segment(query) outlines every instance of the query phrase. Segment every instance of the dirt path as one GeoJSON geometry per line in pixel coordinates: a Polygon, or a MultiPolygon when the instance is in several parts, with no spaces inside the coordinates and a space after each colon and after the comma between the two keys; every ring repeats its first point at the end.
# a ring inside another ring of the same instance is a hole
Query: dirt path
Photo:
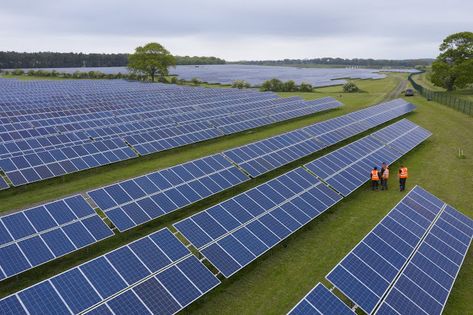
{"type": "Polygon", "coordinates": [[[384,97],[383,101],[386,101],[394,99],[399,97],[406,88],[408,83],[408,80],[404,79],[401,79],[396,87],[384,97]]]}

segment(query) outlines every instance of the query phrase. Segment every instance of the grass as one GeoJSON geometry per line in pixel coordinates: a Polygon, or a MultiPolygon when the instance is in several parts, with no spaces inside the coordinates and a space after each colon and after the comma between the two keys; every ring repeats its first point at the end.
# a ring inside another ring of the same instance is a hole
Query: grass
{"type": "MultiPolygon", "coordinates": [[[[264,255],[189,307],[183,312],[195,314],[281,314],[286,312],[319,281],[323,281],[324,277],[330,270],[400,199],[404,194],[396,190],[396,182],[392,178],[390,192],[370,192],[366,187],[360,189],[264,255]]],[[[345,94],[339,92],[341,87],[318,89],[316,93],[297,94],[305,98],[313,98],[331,95],[343,101],[346,106],[341,109],[259,129],[253,132],[240,134],[123,163],[76,174],[60,179],[3,192],[0,196],[2,211],[21,207],[109,183],[222,150],[330,118],[382,100],[397,86],[402,76],[391,76],[387,79],[356,82],[365,93],[345,94]]],[[[410,171],[409,188],[418,183],[473,218],[472,202],[473,182],[467,172],[473,168],[473,120],[467,116],[443,106],[418,97],[408,99],[418,106],[417,111],[407,117],[433,132],[434,136],[403,158],[410,171]],[[464,149],[465,159],[456,158],[459,146],[464,149]]],[[[334,147],[282,168],[167,216],[25,273],[19,277],[2,282],[0,294],[5,295],[18,290],[158,229],[269,179],[340,146],[334,147]]],[[[448,302],[445,314],[473,314],[471,302],[473,287],[473,250],[470,250],[448,302]]],[[[396,169],[397,163],[391,169],[396,169]]]]}
{"type": "Polygon", "coordinates": [[[415,76],[413,78],[417,83],[433,91],[439,92],[443,92],[446,94],[455,96],[472,101],[473,101],[473,88],[469,88],[458,90],[447,92],[446,89],[439,87],[436,86],[430,81],[429,76],[429,72],[425,72],[415,76]]]}

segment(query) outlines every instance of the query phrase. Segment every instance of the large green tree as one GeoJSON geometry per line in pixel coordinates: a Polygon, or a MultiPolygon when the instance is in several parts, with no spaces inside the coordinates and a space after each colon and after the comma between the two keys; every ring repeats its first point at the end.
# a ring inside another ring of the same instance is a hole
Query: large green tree
{"type": "Polygon", "coordinates": [[[470,84],[473,84],[473,32],[460,32],[446,37],[440,47],[440,54],[432,65],[432,71],[431,80],[434,85],[442,87],[450,91],[456,88],[463,88],[470,84]]]}
{"type": "Polygon", "coordinates": [[[144,46],[137,47],[134,53],[128,57],[128,67],[132,72],[150,76],[153,83],[157,74],[162,77],[168,75],[168,68],[176,65],[176,60],[174,56],[159,43],[149,43],[144,46]]]}

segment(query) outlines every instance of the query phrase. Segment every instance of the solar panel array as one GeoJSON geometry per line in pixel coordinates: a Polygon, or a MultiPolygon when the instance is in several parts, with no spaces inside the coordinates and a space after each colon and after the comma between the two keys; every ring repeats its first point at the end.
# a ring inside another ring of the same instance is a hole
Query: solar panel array
{"type": "Polygon", "coordinates": [[[0,280],[3,280],[94,243],[109,237],[114,234],[97,214],[87,203],[81,195],[77,195],[4,216],[0,217],[0,280]]]}
{"type": "Polygon", "coordinates": [[[68,82],[11,82],[3,79],[0,83],[0,111],[2,115],[0,129],[0,167],[15,187],[34,182],[137,157],[136,151],[142,155],[161,151],[309,114],[341,106],[341,102],[329,97],[307,102],[297,97],[280,98],[274,93],[261,93],[253,91],[240,91],[233,89],[209,89],[157,84],[144,84],[116,81],[95,82],[86,80],[72,84],[68,82]]]}
{"type": "Polygon", "coordinates": [[[174,224],[175,228],[194,246],[227,278],[253,261],[297,230],[338,202],[342,198],[340,196],[302,168],[298,168],[294,170],[201,212],[174,224]]]}
{"type": "Polygon", "coordinates": [[[223,153],[229,158],[248,172],[252,177],[256,177],[262,174],[303,157],[309,155],[376,126],[403,115],[415,109],[415,106],[401,99],[391,101],[373,106],[325,121],[321,122],[280,135],[276,136],[226,151],[223,153]]]}
{"type": "Polygon", "coordinates": [[[216,154],[155,172],[88,192],[88,194],[98,206],[120,231],[124,231],[184,207],[219,192],[239,184],[249,179],[246,175],[233,165],[220,154],[216,154]]]}
{"type": "Polygon", "coordinates": [[[311,171],[345,196],[348,195],[369,180],[369,173],[373,167],[379,165],[381,162],[392,163],[411,150],[429,137],[431,133],[423,128],[413,123],[406,119],[400,121],[352,143],[305,165],[311,171]]]}
{"type": "MultiPolygon", "coordinates": [[[[304,225],[339,201],[342,197],[326,186],[303,168],[298,168],[279,177],[174,224],[175,228],[213,264],[225,277],[229,277],[241,269],[304,225]]],[[[405,121],[401,121],[381,130],[386,135],[390,134],[386,130],[393,133],[392,138],[397,138],[396,134],[404,134],[405,130],[399,127],[407,125],[412,127],[417,125],[405,121]]],[[[371,155],[384,145],[379,143],[370,147],[365,147],[355,143],[358,150],[364,149],[365,154],[371,155]]],[[[397,158],[403,154],[395,152],[397,158]]],[[[383,160],[376,160],[377,165],[383,160]]],[[[369,178],[368,171],[364,178],[369,178]]]]}
{"type": "Polygon", "coordinates": [[[219,284],[221,282],[167,229],[163,229],[64,272],[0,300],[0,314],[76,314],[80,313],[101,314],[174,314],[194,301],[219,284]]]}
{"type": "Polygon", "coordinates": [[[447,205],[424,240],[383,301],[376,314],[391,314],[395,312],[401,314],[415,314],[419,313],[436,314],[441,314],[444,308],[456,278],[459,272],[473,237],[473,221],[451,207],[447,205]]]}
{"type": "Polygon", "coordinates": [[[322,284],[318,283],[292,310],[287,314],[292,315],[339,315],[354,315],[355,313],[335,295],[330,291],[322,284]]]}
{"type": "Polygon", "coordinates": [[[473,237],[473,220],[465,216],[419,186],[415,186],[388,214],[326,277],[331,283],[366,313],[387,314],[441,314],[473,237]]]}

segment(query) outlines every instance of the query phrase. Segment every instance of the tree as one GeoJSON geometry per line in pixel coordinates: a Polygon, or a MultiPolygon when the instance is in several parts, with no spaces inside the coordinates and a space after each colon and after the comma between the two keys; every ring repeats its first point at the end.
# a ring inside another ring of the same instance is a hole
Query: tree
{"type": "Polygon", "coordinates": [[[249,83],[243,80],[237,80],[232,83],[232,88],[244,89],[245,88],[249,88],[252,86],[249,83]]]}
{"type": "Polygon", "coordinates": [[[313,87],[312,85],[308,83],[302,82],[299,87],[299,90],[302,92],[313,92],[313,87]]]}
{"type": "Polygon", "coordinates": [[[289,80],[289,81],[283,83],[283,91],[286,92],[293,92],[297,91],[297,87],[294,81],[293,80],[289,80]]]}
{"type": "Polygon", "coordinates": [[[451,35],[444,39],[443,43],[440,46],[440,54],[432,65],[432,71],[431,80],[434,85],[442,87],[450,91],[454,90],[456,88],[463,88],[473,83],[473,32],[459,32],[451,35]]]}
{"type": "Polygon", "coordinates": [[[348,82],[343,85],[343,92],[347,93],[351,93],[358,92],[359,90],[355,83],[351,82],[348,82]]]}
{"type": "Polygon", "coordinates": [[[146,75],[150,76],[153,83],[157,74],[161,77],[168,75],[168,67],[176,65],[176,59],[163,46],[157,43],[149,43],[144,46],[137,47],[134,54],[131,54],[128,58],[128,67],[131,71],[142,75],[146,75]]]}

